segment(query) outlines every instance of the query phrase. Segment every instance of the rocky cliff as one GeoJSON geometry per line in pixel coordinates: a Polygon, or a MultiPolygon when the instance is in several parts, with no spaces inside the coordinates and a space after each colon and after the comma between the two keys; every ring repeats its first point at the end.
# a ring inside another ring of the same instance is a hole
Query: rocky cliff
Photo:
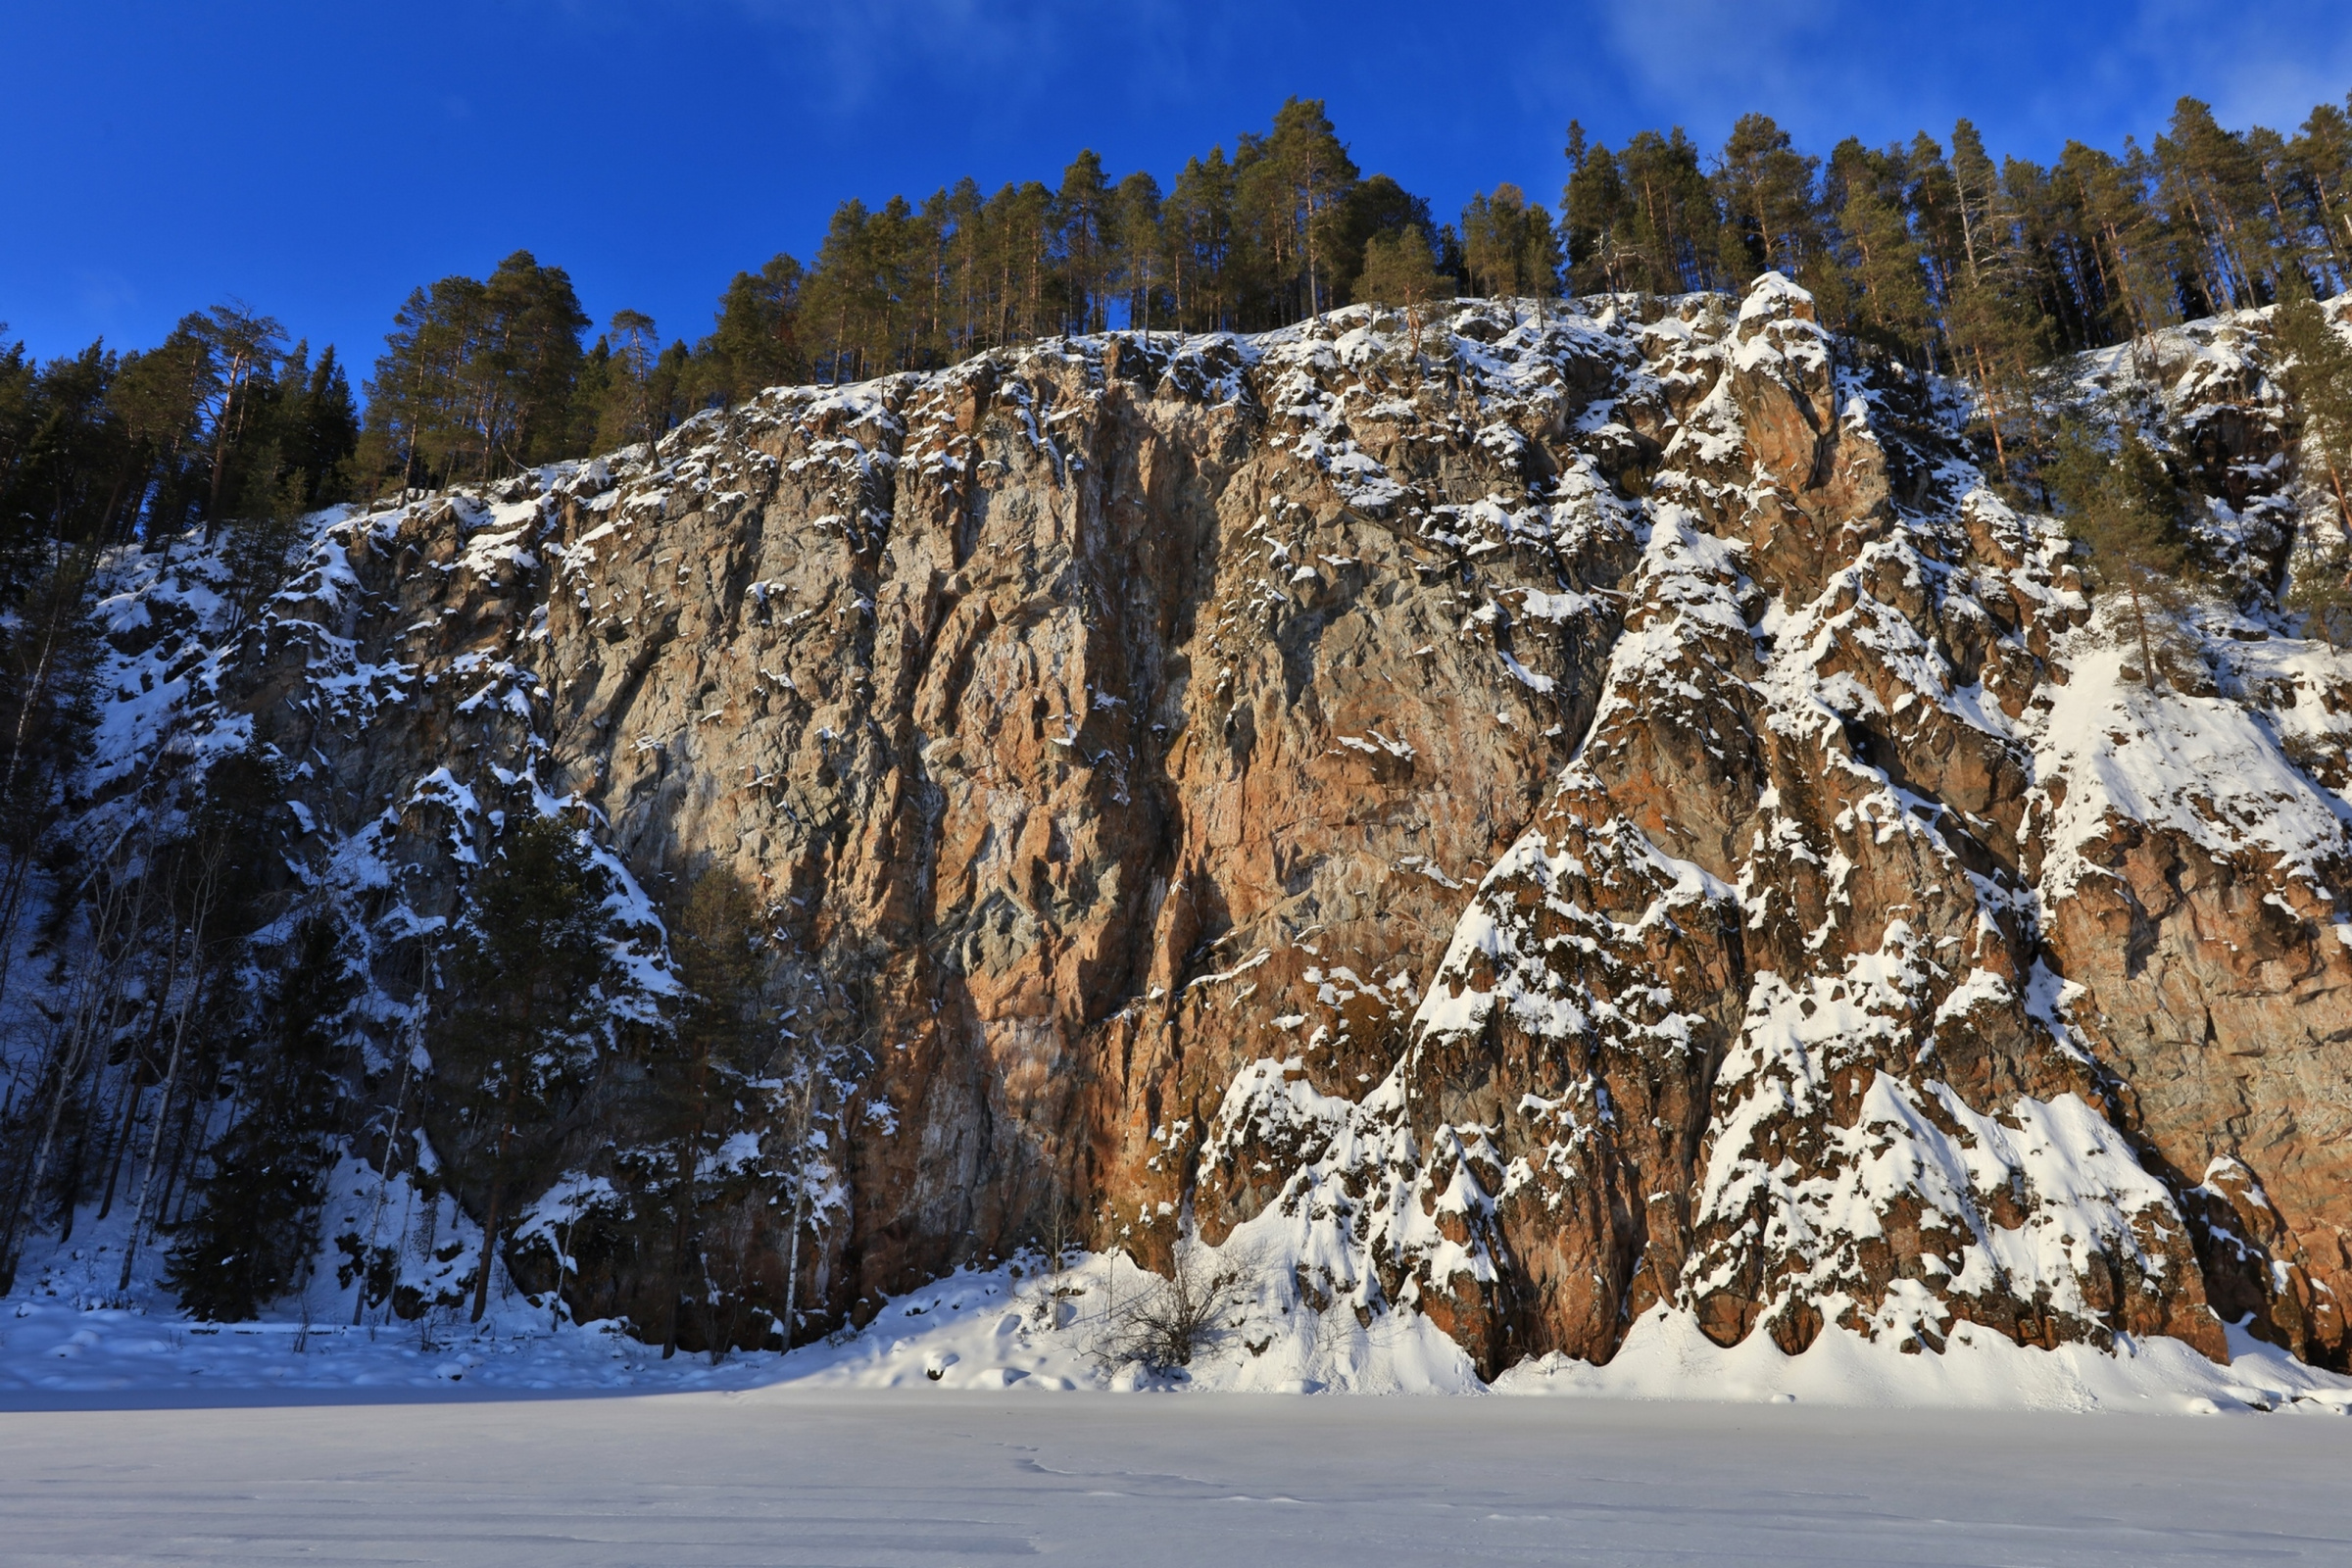
{"type": "MultiPolygon", "coordinates": [[[[1414,353],[1400,318],[1357,307],[1267,337],[1075,339],[846,388],[780,388],[616,457],[326,521],[293,586],[241,624],[206,587],[204,558],[121,564],[91,821],[245,744],[287,765],[287,874],[343,912],[383,991],[365,1097],[392,1097],[417,933],[450,910],[508,812],[564,812],[610,852],[618,926],[661,992],[663,901],[702,868],[730,867],[763,896],[798,987],[846,1050],[799,1292],[835,1322],[944,1269],[1062,1230],[1156,1263],[1181,1234],[1245,1239],[1306,1300],[1427,1313],[1489,1371],[1551,1350],[1604,1360],[1643,1311],[1685,1311],[1721,1344],[1761,1333],[1795,1352],[1830,1323],[1932,1350],[1963,1320],[2037,1345],[2171,1334],[2217,1354],[2224,1319],[2341,1367],[2352,1288],[2352,659],[2299,637],[2276,597],[2337,530],[2287,462],[2260,315],[2197,324],[2082,365],[2052,397],[2146,423],[2199,498],[2197,585],[2149,670],[2027,492],[1988,484],[1954,387],[1830,338],[1802,292],[1769,273],[1744,296],[1451,306],[1414,353]]],[[[581,1309],[649,1315],[667,1286],[619,1241],[566,1282],[581,1309]]],[[[622,1116],[572,1140],[572,1174],[629,1212],[634,1130],[622,1116]]],[[[734,1190],[746,1255],[786,1255],[756,1171],[734,1190]]],[[[772,1311],[782,1284],[772,1261],[737,1282],[772,1311]]],[[[444,1151],[452,1196],[476,1207],[459,1152],[444,1151]]],[[[522,1239],[509,1265],[546,1287],[522,1239]]]]}

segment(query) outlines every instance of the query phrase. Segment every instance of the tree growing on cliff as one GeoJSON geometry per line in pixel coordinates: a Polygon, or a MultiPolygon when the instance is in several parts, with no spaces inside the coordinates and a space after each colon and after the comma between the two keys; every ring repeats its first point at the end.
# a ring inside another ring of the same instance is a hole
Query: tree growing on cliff
{"type": "Polygon", "coordinates": [[[605,879],[578,835],[556,818],[529,817],[507,826],[492,861],[482,870],[449,945],[446,968],[457,994],[434,1043],[436,1097],[462,1142],[471,1146],[472,1183],[480,1193],[483,1239],[471,1309],[474,1322],[485,1313],[495,1256],[518,1183],[562,1141],[564,1109],[584,1088],[595,1057],[611,962],[606,945],[605,879]]]}
{"type": "Polygon", "coordinates": [[[1453,296],[1453,279],[1439,270],[1425,232],[1416,225],[1396,234],[1376,234],[1366,243],[1364,270],[1355,286],[1357,300],[1372,301],[1397,308],[1405,315],[1409,354],[1418,381],[1422,328],[1435,303],[1453,296]]]}
{"type": "Polygon", "coordinates": [[[2352,351],[2307,287],[2290,287],[2288,300],[2278,308],[2274,323],[2275,362],[2280,364],[2279,377],[2294,410],[2296,445],[2306,470],[2313,478],[2324,478],[2334,501],[2339,527],[2352,539],[2352,500],[2347,500],[2347,485],[2352,482],[2352,351]]]}
{"type": "Polygon", "coordinates": [[[8,624],[0,625],[0,999],[7,998],[14,975],[20,922],[40,902],[31,891],[34,877],[50,859],[54,839],[67,813],[69,781],[94,721],[91,681],[99,647],[98,628],[89,613],[97,559],[87,550],[55,550],[48,566],[19,592],[8,624]]]}
{"type": "Polygon", "coordinates": [[[2274,364],[2293,415],[2292,436],[2305,476],[2325,488],[2333,503],[2339,538],[2334,549],[2316,552],[2319,558],[2298,568],[2286,605],[2305,615],[2308,628],[2337,646],[2352,642],[2352,571],[2345,563],[2352,554],[2352,501],[2347,500],[2347,482],[2352,480],[2352,351],[2333,327],[2327,311],[2312,298],[2299,270],[2285,273],[2287,298],[2277,310],[2273,325],[2274,364]]]}
{"type": "Polygon", "coordinates": [[[1679,126],[1666,136],[1653,130],[1637,133],[1618,154],[1588,138],[1581,124],[1570,122],[1565,146],[1571,174],[1563,193],[1561,227],[1573,288],[1580,290],[1642,290],[1671,294],[1720,283],[1713,234],[1717,225],[1716,203],[1695,146],[1679,126]]]}
{"type": "MultiPolygon", "coordinates": [[[[681,1303],[696,1293],[707,1314],[716,1304],[702,1238],[705,1199],[703,1170],[726,1131],[727,1110],[743,1103],[745,1080],[759,1074],[774,1048],[774,1032],[762,1015],[760,912],[750,889],[729,869],[714,866],[695,877],[669,925],[684,995],[677,1011],[663,1103],[673,1162],[671,1263],[673,1284],[663,1345],[665,1359],[678,1348],[681,1303]]],[[[724,1348],[710,1335],[714,1359],[724,1348]]]]}
{"type": "Polygon", "coordinates": [[[738,271],[722,298],[711,335],[697,346],[698,386],[726,406],[742,402],[767,387],[806,379],[810,369],[799,337],[799,304],[804,277],[802,266],[792,257],[779,252],[757,272],[738,271]]]}
{"type": "Polygon", "coordinates": [[[1530,203],[1518,186],[1503,182],[1491,194],[1476,193],[1462,213],[1461,239],[1473,287],[1492,298],[1534,298],[1540,303],[1558,291],[1559,245],[1551,217],[1541,204],[1530,203]]]}
{"type": "Polygon", "coordinates": [[[368,423],[359,466],[364,481],[396,476],[405,484],[444,483],[463,478],[485,479],[523,465],[572,456],[572,400],[581,361],[581,334],[590,323],[564,270],[540,265],[528,251],[508,256],[486,280],[455,274],[414,291],[397,314],[368,387],[368,423]]]}
{"type": "Polygon", "coordinates": [[[652,440],[662,432],[654,414],[654,385],[661,355],[659,332],[653,317],[625,308],[613,315],[602,341],[610,352],[608,384],[598,429],[599,447],[612,447],[652,440]]]}
{"type": "Polygon", "coordinates": [[[1794,280],[1804,274],[1809,261],[1827,248],[1815,184],[1820,161],[1793,148],[1789,134],[1768,116],[1751,112],[1739,118],[1719,156],[1713,182],[1721,212],[1719,245],[1723,268],[1737,284],[1743,284],[1765,270],[1778,270],[1794,280]]]}
{"type": "Polygon", "coordinates": [[[1116,270],[1123,286],[1129,327],[1149,334],[1155,320],[1165,321],[1166,312],[1156,306],[1162,271],[1163,225],[1162,220],[1163,195],[1155,178],[1139,171],[1126,176],[1116,188],[1111,228],[1116,242],[1116,270]]]}
{"type": "Polygon", "coordinates": [[[1899,151],[1872,152],[1850,137],[1834,151],[1831,168],[1838,201],[1838,226],[1851,275],[1855,331],[1889,351],[1908,356],[1918,355],[1931,338],[1933,323],[1929,307],[1928,280],[1918,240],[1912,232],[1903,206],[1906,167],[1899,151]]]}
{"type": "Polygon", "coordinates": [[[28,1056],[0,1127],[0,1289],[4,1289],[28,1225],[54,1213],[60,1244],[70,1240],[86,1202],[103,1222],[122,1197],[132,1207],[120,1289],[143,1238],[170,1210],[183,1172],[194,1175],[210,1127],[217,1085],[243,1003],[245,944],[265,910],[267,882],[283,842],[268,821],[281,794],[270,760],[249,751],[215,759],[199,789],[168,798],[175,809],[155,808],[95,856],[68,833],[45,846],[49,931],[60,960],[47,968],[40,1047],[28,1056]]]}
{"type": "Polygon", "coordinates": [[[318,1243],[316,1221],[341,1100],[336,1060],[346,1048],[344,1022],[359,992],[332,920],[314,914],[297,929],[289,961],[260,1012],[264,1027],[247,1041],[239,1080],[240,1115],[210,1152],[210,1172],[197,1186],[197,1211],[179,1233],[168,1259],[167,1282],[189,1312],[216,1321],[243,1321],[298,1285],[318,1243]]]}
{"type": "Polygon", "coordinates": [[[1375,234],[1366,243],[1364,270],[1355,282],[1355,299],[1388,305],[1409,312],[1425,312],[1432,303],[1454,296],[1454,280],[1439,269],[1426,231],[1417,225],[1393,234],[1375,234]]]}
{"type": "Polygon", "coordinates": [[[2072,424],[2058,432],[2055,457],[2043,473],[2071,536],[2087,556],[2088,574],[2095,588],[2123,594],[2142,660],[2143,678],[2153,687],[2163,684],[2149,619],[2178,607],[2178,575],[2184,562],[2183,510],[2180,490],[2159,455],[2128,424],[2121,428],[2112,455],[2084,425],[2072,424]]]}
{"type": "Polygon", "coordinates": [[[1360,176],[1327,114],[1323,100],[1291,98],[1276,112],[1270,135],[1261,142],[1246,139],[1261,156],[1241,182],[1244,202],[1256,209],[1275,276],[1304,287],[1297,317],[1313,317],[1330,307],[1341,279],[1333,276],[1334,232],[1360,176]]]}

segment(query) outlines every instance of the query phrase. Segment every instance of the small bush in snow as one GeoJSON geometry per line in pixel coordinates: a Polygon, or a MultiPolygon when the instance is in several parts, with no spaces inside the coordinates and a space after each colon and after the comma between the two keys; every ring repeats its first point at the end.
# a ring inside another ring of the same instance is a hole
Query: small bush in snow
{"type": "Polygon", "coordinates": [[[1147,1276],[1147,1283],[1107,1314],[1096,1352],[1107,1370],[1138,1363],[1152,1373],[1163,1374],[1190,1366],[1196,1357],[1231,1332],[1263,1272],[1251,1257],[1218,1257],[1197,1242],[1187,1240],[1176,1245],[1168,1276],[1147,1276]]]}

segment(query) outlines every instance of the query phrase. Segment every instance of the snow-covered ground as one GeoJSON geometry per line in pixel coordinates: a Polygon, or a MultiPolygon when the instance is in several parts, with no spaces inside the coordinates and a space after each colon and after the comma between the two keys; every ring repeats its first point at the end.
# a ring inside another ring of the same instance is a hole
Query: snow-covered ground
{"type": "Polygon", "coordinates": [[[2352,1384],[2233,1332],[2234,1365],[2219,1367],[2174,1340],[2128,1345],[2112,1355],[2081,1347],[2033,1350],[1960,1325],[1945,1352],[1909,1354],[1833,1327],[1801,1357],[1787,1357],[1762,1334],[1729,1349],[1711,1345],[1686,1317],[1658,1310],[1637,1323],[1619,1355],[1600,1368],[1564,1357],[1521,1364],[1485,1386],[1459,1348],[1417,1313],[1357,1315],[1343,1302],[1318,1315],[1271,1277],[1228,1287],[1228,1308],[1188,1370],[1158,1377],[1104,1352],[1124,1308],[1157,1282],[1122,1256],[1086,1255],[1054,1274],[1032,1258],[995,1270],[962,1272],[891,1300],[866,1328],[790,1353],[739,1353],[715,1365],[697,1353],[670,1357],[603,1324],[553,1326],[546,1311],[507,1296],[478,1327],[449,1317],[350,1327],[350,1298],[318,1298],[310,1317],[236,1325],[194,1324],[157,1306],[92,1304],[118,1298],[73,1288],[75,1267],[106,1273],[102,1251],[44,1268],[29,1291],[0,1303],[0,1408],[52,1408],[364,1390],[524,1395],[603,1392],[925,1390],[939,1392],[1489,1395],[1846,1407],[2106,1411],[2168,1415],[2262,1414],[2292,1423],[2352,1413],[2352,1384]]]}
{"type": "Polygon", "coordinates": [[[2133,1565],[2352,1562],[2352,1421],[2116,1420],[2049,1413],[1835,1411],[1822,1408],[1549,1400],[1057,1397],[923,1389],[527,1399],[463,1394],[424,1402],[334,1402],[0,1415],[0,1558],[13,1565],[398,1561],[564,1568],[978,1563],[1045,1554],[1087,1564],[1376,1565],[1458,1563],[2133,1565]]]}

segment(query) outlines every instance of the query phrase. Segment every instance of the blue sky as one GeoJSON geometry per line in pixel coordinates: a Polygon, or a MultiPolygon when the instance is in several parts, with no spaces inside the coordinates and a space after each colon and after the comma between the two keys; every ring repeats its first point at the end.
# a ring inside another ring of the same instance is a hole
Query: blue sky
{"type": "Polygon", "coordinates": [[[2111,146],[2157,129],[2181,92],[2208,98],[2228,124],[2295,125],[2314,102],[2352,90],[2352,5],[2342,0],[1983,0],[1973,5],[1755,0],[1278,4],[1270,0],[0,0],[0,318],[45,356],[102,335],[122,348],[155,341],[181,312],[233,294],[366,368],[408,289],[453,270],[479,274],[516,247],[569,270],[591,314],[648,310],[668,336],[700,334],[726,277],[783,248],[808,259],[839,199],[923,193],[969,172],[986,186],[1057,172],[1080,146],[1168,179],[1186,156],[1266,122],[1285,94],[1323,97],[1360,166],[1390,172],[1450,214],[1472,192],[1506,178],[1556,201],[1568,119],[1614,144],[1641,127],[1680,123],[1712,146],[1743,110],[1772,113],[1817,153],[1847,132],[1879,143],[1974,118],[1995,150],[2047,158],[2070,136],[2111,146]]]}

